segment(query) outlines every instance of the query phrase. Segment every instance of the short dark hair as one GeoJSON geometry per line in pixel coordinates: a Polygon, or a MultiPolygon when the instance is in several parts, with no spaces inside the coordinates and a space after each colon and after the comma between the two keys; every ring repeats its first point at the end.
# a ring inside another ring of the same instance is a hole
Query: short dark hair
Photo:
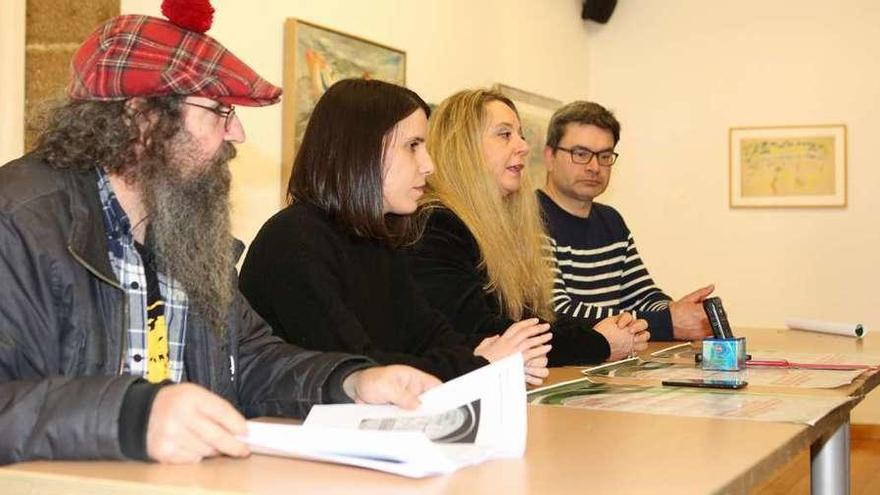
{"type": "Polygon", "coordinates": [[[387,138],[397,123],[420,109],[430,116],[430,108],[416,93],[406,88],[378,80],[346,79],[333,84],[318,101],[311,115],[293,165],[293,170],[288,186],[288,200],[311,203],[328,213],[337,223],[355,235],[385,241],[392,245],[399,245],[410,233],[410,220],[408,215],[383,214],[383,156],[388,145],[387,138]]]}
{"type": "Polygon", "coordinates": [[[620,140],[620,124],[613,113],[597,103],[582,101],[575,101],[560,108],[554,113],[548,126],[546,145],[555,150],[558,146],[565,132],[566,126],[571,123],[583,125],[593,125],[610,132],[613,136],[615,146],[620,140]]]}
{"type": "Polygon", "coordinates": [[[101,101],[63,100],[46,106],[33,124],[42,128],[33,151],[55,168],[65,169],[88,170],[99,167],[110,173],[128,176],[135,172],[139,162],[145,159],[164,159],[166,141],[175,135],[182,127],[180,115],[180,96],[145,97],[142,104],[136,107],[127,105],[127,100],[105,102],[101,101]],[[155,123],[142,132],[138,125],[142,118],[151,114],[157,116],[155,123]],[[143,147],[140,151],[135,150],[138,143],[143,147]]]}

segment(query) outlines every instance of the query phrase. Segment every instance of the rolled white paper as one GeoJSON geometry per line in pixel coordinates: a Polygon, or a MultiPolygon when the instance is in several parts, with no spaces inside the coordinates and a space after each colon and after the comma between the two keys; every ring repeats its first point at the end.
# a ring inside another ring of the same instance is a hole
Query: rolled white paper
{"type": "Polygon", "coordinates": [[[866,331],[861,324],[828,322],[801,318],[787,318],[785,321],[786,326],[791,329],[811,331],[859,338],[863,337],[866,331]]]}

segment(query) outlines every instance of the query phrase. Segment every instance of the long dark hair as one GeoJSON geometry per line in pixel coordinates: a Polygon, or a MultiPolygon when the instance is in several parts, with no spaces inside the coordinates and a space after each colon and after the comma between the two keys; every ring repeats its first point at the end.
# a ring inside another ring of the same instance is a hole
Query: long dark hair
{"type": "Polygon", "coordinates": [[[387,146],[389,133],[398,122],[420,109],[430,116],[430,108],[416,93],[406,88],[377,80],[344,79],[331,86],[318,101],[310,118],[295,160],[288,188],[289,202],[301,201],[313,204],[327,213],[340,225],[354,235],[383,241],[395,246],[401,244],[411,231],[409,215],[383,215],[383,158],[387,146]]]}
{"type": "Polygon", "coordinates": [[[42,128],[33,151],[54,167],[64,169],[89,170],[99,166],[108,172],[130,177],[141,161],[152,159],[164,160],[166,141],[176,134],[181,127],[179,96],[145,97],[140,105],[127,105],[127,100],[113,101],[92,101],[62,100],[45,108],[34,124],[42,128]],[[139,125],[148,115],[157,117],[141,132],[139,125]]]}

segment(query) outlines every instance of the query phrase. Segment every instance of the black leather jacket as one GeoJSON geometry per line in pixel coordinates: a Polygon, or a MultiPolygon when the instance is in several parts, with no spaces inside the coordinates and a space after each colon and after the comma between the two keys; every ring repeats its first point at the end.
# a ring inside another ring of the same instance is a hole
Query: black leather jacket
{"type": "MultiPolygon", "coordinates": [[[[95,173],[54,169],[30,154],[0,168],[0,464],[30,459],[122,458],[118,432],[119,411],[126,391],[137,378],[120,373],[126,344],[125,324],[126,298],[110,266],[95,173]]],[[[187,381],[199,384],[227,399],[248,417],[263,415],[304,416],[312,404],[340,400],[343,376],[369,362],[364,358],[334,353],[314,353],[282,342],[239,294],[232,305],[228,335],[224,342],[191,312],[187,327],[184,362],[187,381]]]]}

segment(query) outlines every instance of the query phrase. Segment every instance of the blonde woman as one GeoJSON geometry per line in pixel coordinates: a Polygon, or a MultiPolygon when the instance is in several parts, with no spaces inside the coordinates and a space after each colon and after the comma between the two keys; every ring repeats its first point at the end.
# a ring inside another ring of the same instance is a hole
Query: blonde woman
{"type": "Polygon", "coordinates": [[[499,333],[516,321],[533,317],[552,323],[553,347],[549,354],[550,365],[589,363],[620,359],[646,348],[648,339],[647,324],[626,313],[598,321],[554,315],[551,302],[554,262],[544,244],[545,238],[536,198],[524,169],[529,148],[522,136],[520,121],[515,105],[500,93],[490,90],[464,90],[445,100],[430,119],[427,144],[436,166],[418,214],[423,236],[409,251],[409,258],[418,284],[431,303],[443,312],[458,332],[473,335],[489,335],[499,333]]]}

